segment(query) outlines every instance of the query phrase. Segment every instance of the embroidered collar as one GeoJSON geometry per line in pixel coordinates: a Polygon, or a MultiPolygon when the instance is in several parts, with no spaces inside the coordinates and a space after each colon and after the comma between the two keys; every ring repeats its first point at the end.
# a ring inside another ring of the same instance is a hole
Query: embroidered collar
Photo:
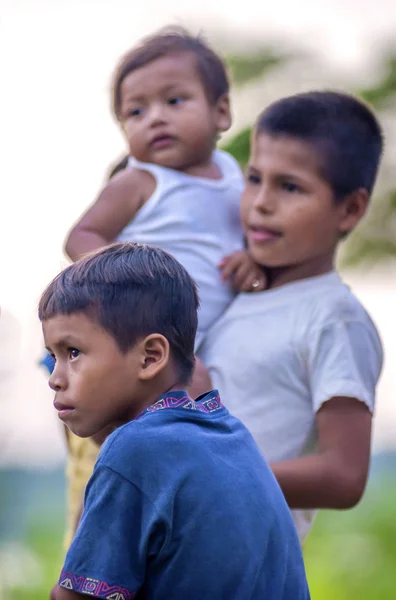
{"type": "Polygon", "coordinates": [[[181,409],[186,409],[203,412],[204,413],[212,413],[225,407],[222,404],[217,390],[213,390],[208,393],[199,396],[196,400],[192,400],[188,395],[186,391],[180,390],[175,390],[162,395],[155,403],[144,410],[138,418],[142,417],[143,415],[165,409],[170,409],[174,408],[181,409]]]}

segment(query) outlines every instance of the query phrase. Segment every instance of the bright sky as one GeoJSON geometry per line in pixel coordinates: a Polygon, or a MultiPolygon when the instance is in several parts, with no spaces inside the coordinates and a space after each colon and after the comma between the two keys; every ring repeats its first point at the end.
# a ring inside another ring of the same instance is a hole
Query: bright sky
{"type": "Polygon", "coordinates": [[[37,457],[51,449],[51,457],[56,461],[62,453],[62,442],[54,423],[53,411],[43,376],[33,365],[40,352],[39,328],[34,315],[37,298],[47,282],[65,263],[61,249],[66,232],[81,212],[94,199],[108,165],[123,151],[123,141],[109,113],[109,87],[112,70],[118,57],[140,37],[163,25],[175,23],[189,26],[194,31],[218,32],[228,39],[257,39],[264,43],[279,38],[287,44],[314,49],[322,63],[351,73],[356,69],[369,69],[373,61],[372,44],[393,37],[396,30],[396,4],[390,0],[280,0],[273,2],[244,1],[242,5],[231,0],[175,0],[166,3],[161,0],[147,0],[141,3],[125,0],[1,0],[0,11],[0,174],[0,305],[12,311],[21,324],[22,346],[18,374],[17,400],[8,404],[7,413],[19,451],[25,456],[34,446],[37,457]]]}

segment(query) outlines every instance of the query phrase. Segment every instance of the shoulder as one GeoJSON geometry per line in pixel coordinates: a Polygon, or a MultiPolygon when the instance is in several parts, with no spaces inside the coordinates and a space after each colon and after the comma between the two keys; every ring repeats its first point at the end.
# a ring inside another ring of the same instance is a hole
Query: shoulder
{"type": "Polygon", "coordinates": [[[308,346],[316,355],[322,348],[322,354],[337,354],[336,349],[340,349],[339,356],[341,361],[346,348],[354,355],[359,357],[359,362],[373,361],[381,367],[383,354],[382,343],[377,329],[371,317],[363,305],[347,286],[340,281],[340,284],[328,289],[328,294],[324,293],[321,298],[313,298],[303,312],[302,319],[305,319],[305,323],[300,323],[300,340],[304,340],[303,344],[308,346]]]}
{"type": "Polygon", "coordinates": [[[343,283],[340,278],[338,285],[330,286],[325,290],[320,298],[316,297],[311,299],[309,309],[311,316],[310,320],[313,328],[318,327],[322,328],[330,325],[334,323],[359,323],[364,327],[376,331],[376,328],[369,314],[363,305],[347,285],[343,283]]]}
{"type": "Polygon", "coordinates": [[[144,194],[149,196],[154,190],[156,186],[156,182],[152,174],[141,169],[135,168],[129,168],[114,176],[107,184],[102,193],[105,193],[109,195],[118,195],[116,196],[126,195],[129,197],[131,193],[136,193],[136,191],[143,192],[144,194]]]}
{"type": "Polygon", "coordinates": [[[112,466],[114,459],[118,460],[118,455],[123,454],[132,450],[139,450],[143,442],[146,432],[148,428],[144,420],[136,419],[117,428],[113,433],[108,436],[101,449],[100,458],[103,462],[112,466]]]}
{"type": "Polygon", "coordinates": [[[136,481],[136,477],[140,480],[145,468],[153,469],[154,463],[159,464],[164,458],[164,446],[170,446],[177,435],[177,427],[167,427],[172,411],[162,411],[167,414],[159,414],[147,415],[123,425],[108,437],[102,448],[99,459],[101,463],[117,472],[127,479],[136,481]]]}

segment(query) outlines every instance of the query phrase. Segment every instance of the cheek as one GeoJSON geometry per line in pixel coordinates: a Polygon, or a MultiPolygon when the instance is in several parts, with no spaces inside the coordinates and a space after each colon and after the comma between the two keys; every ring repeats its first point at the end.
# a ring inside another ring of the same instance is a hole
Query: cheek
{"type": "Polygon", "coordinates": [[[128,142],[135,145],[135,146],[139,143],[140,139],[141,126],[140,125],[136,123],[129,122],[125,124],[124,125],[123,130],[126,138],[128,142]]]}
{"type": "Polygon", "coordinates": [[[302,207],[296,206],[290,213],[288,221],[293,238],[298,238],[300,244],[311,246],[312,245],[322,246],[327,244],[328,240],[334,236],[334,232],[332,215],[311,207],[302,207]]]}
{"type": "Polygon", "coordinates": [[[252,200],[249,193],[246,189],[242,195],[241,199],[240,208],[240,214],[243,227],[246,228],[248,215],[251,207],[252,201],[252,200]]]}

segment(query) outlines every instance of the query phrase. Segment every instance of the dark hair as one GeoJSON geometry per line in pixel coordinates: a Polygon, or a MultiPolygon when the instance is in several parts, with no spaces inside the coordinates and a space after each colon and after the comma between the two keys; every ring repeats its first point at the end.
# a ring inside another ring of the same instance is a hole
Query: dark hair
{"type": "Polygon", "coordinates": [[[195,367],[194,346],[199,302],[195,283],[184,268],[174,257],[158,248],[135,243],[116,243],[91,254],[64,269],[48,286],[40,299],[38,312],[40,321],[44,321],[60,314],[86,313],[112,335],[122,352],[128,351],[138,339],[152,333],[162,334],[168,340],[172,357],[178,370],[182,383],[188,383],[195,367]]]}
{"type": "Polygon", "coordinates": [[[332,188],[336,201],[341,201],[350,193],[360,188],[364,188],[371,194],[374,185],[383,148],[383,140],[381,128],[373,112],[361,101],[349,95],[328,91],[313,91],[284,98],[270,105],[258,118],[255,128],[256,135],[264,132],[274,136],[289,136],[311,144],[315,148],[320,160],[321,174],[332,188]]]}
{"type": "Polygon", "coordinates": [[[110,169],[108,173],[108,177],[107,177],[109,181],[116,175],[120,172],[124,171],[127,168],[129,160],[129,155],[126,155],[116,163],[110,166],[110,169]]]}
{"type": "Polygon", "coordinates": [[[170,54],[192,53],[196,59],[198,72],[210,102],[215,103],[221,96],[229,91],[229,83],[224,63],[201,36],[192,36],[182,28],[167,28],[155,34],[142,40],[141,44],[127,53],[122,59],[115,73],[113,87],[113,109],[115,117],[120,121],[121,93],[121,85],[127,75],[157,59],[170,54]]]}

